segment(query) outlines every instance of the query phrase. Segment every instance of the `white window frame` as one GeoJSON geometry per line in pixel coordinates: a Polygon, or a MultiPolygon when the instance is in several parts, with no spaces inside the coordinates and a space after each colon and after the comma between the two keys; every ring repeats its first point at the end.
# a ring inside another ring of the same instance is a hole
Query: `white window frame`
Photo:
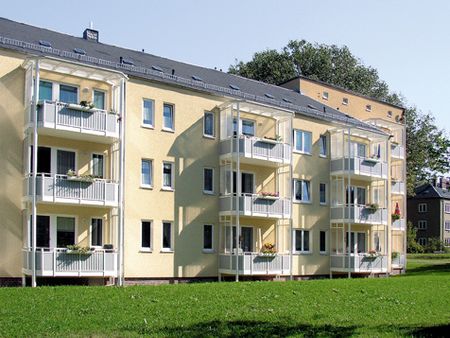
{"type": "Polygon", "coordinates": [[[444,203],[444,212],[448,214],[450,213],[450,203],[444,203]]]}
{"type": "Polygon", "coordinates": [[[313,141],[312,136],[313,138],[312,132],[303,130],[301,129],[294,129],[294,146],[293,148],[295,153],[311,155],[312,153],[312,149],[313,141]],[[310,152],[305,151],[305,133],[307,133],[311,135],[311,141],[310,148],[310,152]],[[300,150],[296,148],[297,142],[297,133],[300,132],[301,132],[302,142],[302,148],[304,148],[300,150]]]}
{"type": "Polygon", "coordinates": [[[202,235],[203,233],[202,240],[202,249],[203,253],[214,253],[215,250],[214,245],[214,225],[212,224],[204,224],[203,226],[203,230],[202,235]],[[211,228],[211,248],[205,248],[204,236],[205,234],[205,228],[206,226],[210,226],[211,228]]]}
{"type": "Polygon", "coordinates": [[[322,255],[328,254],[328,231],[326,230],[320,230],[319,233],[319,253],[322,255]],[[320,239],[321,233],[325,233],[325,251],[321,250],[321,244],[320,239]]]}
{"type": "Polygon", "coordinates": [[[293,244],[292,242],[293,248],[293,253],[296,254],[311,254],[312,252],[312,232],[311,230],[301,229],[293,229],[293,244]],[[299,231],[301,232],[301,250],[298,251],[296,248],[296,232],[299,231]],[[309,237],[308,241],[309,246],[309,250],[304,250],[304,235],[306,231],[309,233],[309,237]]]}
{"type": "Polygon", "coordinates": [[[140,224],[140,250],[138,251],[143,252],[152,252],[153,250],[153,220],[149,219],[141,219],[140,224]],[[147,222],[150,223],[150,247],[143,247],[142,244],[142,230],[143,222],[147,222]]]}
{"type": "Polygon", "coordinates": [[[155,121],[155,102],[153,99],[143,98],[142,101],[142,105],[141,109],[142,109],[141,123],[141,127],[145,128],[154,129],[155,121]],[[144,107],[145,101],[150,101],[152,102],[152,106],[153,108],[151,114],[151,124],[143,122],[145,121],[144,107]]]}
{"type": "Polygon", "coordinates": [[[426,230],[428,227],[428,221],[426,220],[418,220],[417,227],[417,229],[422,230],[426,230]]]}
{"type": "Polygon", "coordinates": [[[63,85],[72,87],[77,88],[77,97],[76,104],[79,104],[80,102],[80,87],[81,86],[68,83],[58,82],[51,82],[54,84],[53,89],[53,97],[56,97],[56,102],[57,101],[61,102],[63,101],[60,101],[60,86],[63,85]],[[55,95],[55,90],[56,92],[56,96],[55,95]]]}
{"type": "Polygon", "coordinates": [[[161,189],[165,191],[174,191],[174,176],[175,166],[174,162],[167,161],[163,161],[162,164],[161,168],[162,172],[162,176],[161,177],[162,179],[161,184],[162,182],[162,187],[161,189]],[[171,185],[169,186],[164,185],[164,166],[165,164],[169,164],[171,167],[171,185]]]}
{"type": "Polygon", "coordinates": [[[202,181],[203,187],[203,193],[206,194],[210,195],[214,195],[215,188],[214,190],[215,179],[214,176],[215,176],[215,172],[214,168],[210,167],[204,167],[203,170],[203,183],[202,181]],[[212,190],[206,190],[205,187],[205,171],[207,170],[211,170],[212,172],[212,190]]]}
{"type": "MultiPolygon", "coordinates": [[[[57,225],[58,225],[57,220],[58,217],[67,218],[74,218],[75,220],[74,235],[74,243],[75,245],[79,243],[78,240],[78,216],[76,215],[56,214],[53,215],[53,218],[54,226],[52,231],[52,226],[50,229],[50,244],[51,248],[60,248],[58,247],[57,246],[57,234],[58,230],[57,225]]],[[[52,216],[50,221],[52,222],[52,216]]]]}
{"type": "Polygon", "coordinates": [[[165,102],[163,104],[163,111],[162,122],[163,126],[162,129],[163,131],[174,132],[175,130],[175,105],[171,103],[165,102]],[[165,106],[171,106],[172,108],[172,128],[167,127],[164,125],[165,121],[164,116],[164,110],[165,106]]]}
{"type": "Polygon", "coordinates": [[[152,189],[153,187],[153,176],[154,171],[153,160],[148,158],[141,158],[140,177],[140,187],[146,189],[152,189]],[[143,183],[142,166],[142,162],[144,162],[145,161],[150,162],[150,184],[143,183]]]}
{"type": "Polygon", "coordinates": [[[95,92],[99,92],[104,94],[104,106],[103,108],[99,108],[95,107],[96,109],[100,109],[106,111],[107,107],[107,92],[104,90],[99,89],[97,88],[93,88],[92,91],[92,97],[91,102],[94,103],[94,96],[95,92]]]}
{"type": "Polygon", "coordinates": [[[205,111],[204,113],[203,120],[203,135],[206,139],[207,138],[215,139],[215,115],[213,112],[209,111],[205,111]],[[205,133],[206,121],[206,117],[207,115],[211,115],[212,117],[212,135],[208,134],[205,133]]]}
{"type": "Polygon", "coordinates": [[[293,188],[293,200],[295,203],[310,204],[312,203],[312,197],[311,184],[311,180],[301,179],[294,179],[293,188]],[[303,194],[302,192],[302,200],[298,200],[296,197],[296,183],[297,185],[300,181],[302,185],[302,188],[301,190],[303,193],[303,184],[305,184],[307,181],[309,185],[309,200],[304,200],[303,198],[303,194]]]}
{"type": "Polygon", "coordinates": [[[320,205],[327,205],[328,203],[328,187],[327,183],[320,182],[319,185],[319,201],[320,205]],[[320,200],[321,196],[321,191],[320,189],[322,185],[325,187],[325,202],[323,202],[320,200]]]}
{"type": "Polygon", "coordinates": [[[105,163],[106,165],[105,159],[105,155],[102,153],[91,153],[91,157],[90,170],[91,175],[94,175],[93,169],[94,165],[94,158],[93,160],[94,155],[102,156],[103,158],[102,178],[105,179],[106,172],[105,163]]]}
{"type": "Polygon", "coordinates": [[[421,213],[426,213],[427,211],[427,203],[419,203],[418,206],[418,212],[421,213]]]}
{"type": "Polygon", "coordinates": [[[173,221],[169,221],[163,220],[161,223],[161,252],[165,252],[170,253],[174,252],[173,243],[174,233],[173,228],[174,230],[173,223],[174,225],[173,221]],[[169,248],[165,248],[163,243],[164,241],[164,226],[165,222],[166,224],[170,224],[170,246],[169,248]]]}
{"type": "Polygon", "coordinates": [[[104,243],[104,232],[105,234],[104,218],[102,217],[91,217],[90,220],[89,230],[90,238],[89,243],[90,241],[90,247],[93,248],[102,248],[104,243]],[[102,243],[100,246],[96,245],[93,245],[92,242],[93,237],[92,234],[92,223],[94,219],[101,219],[102,221],[102,229],[101,234],[102,238],[102,243]]]}
{"type": "Polygon", "coordinates": [[[322,94],[322,99],[327,100],[329,99],[329,92],[325,91],[323,91],[322,94]]]}
{"type": "MultiPolygon", "coordinates": [[[[248,118],[241,118],[239,122],[239,124],[241,135],[244,135],[248,137],[255,137],[256,135],[256,129],[257,125],[256,121],[248,118]],[[243,123],[246,122],[253,124],[253,135],[249,134],[244,134],[243,131],[243,123]]],[[[237,136],[237,130],[234,130],[234,125],[236,120],[237,122],[237,117],[234,117],[233,120],[233,135],[235,132],[237,136]]]]}
{"type": "Polygon", "coordinates": [[[427,238],[423,237],[419,237],[421,238],[418,238],[418,243],[423,246],[427,245],[427,238]]]}
{"type": "Polygon", "coordinates": [[[450,220],[445,220],[444,223],[444,229],[445,231],[449,231],[450,233],[450,220]]]}

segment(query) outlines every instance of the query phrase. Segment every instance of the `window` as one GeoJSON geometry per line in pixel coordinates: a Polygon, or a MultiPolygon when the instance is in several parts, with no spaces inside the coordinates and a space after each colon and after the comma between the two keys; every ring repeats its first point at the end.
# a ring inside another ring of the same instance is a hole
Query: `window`
{"type": "Polygon", "coordinates": [[[425,246],[427,243],[427,238],[418,238],[418,243],[423,246],[425,246]]]}
{"type": "Polygon", "coordinates": [[[143,102],[143,114],[142,112],[143,118],[143,126],[150,127],[154,128],[154,101],[152,100],[144,99],[143,102]]]}
{"type": "Polygon", "coordinates": [[[387,113],[387,117],[392,118],[393,112],[392,111],[388,111],[387,113]]]}
{"type": "Polygon", "coordinates": [[[171,251],[173,250],[172,245],[172,223],[170,222],[163,222],[162,225],[163,226],[162,233],[162,251],[171,251]]]}
{"type": "Polygon", "coordinates": [[[204,113],[203,126],[203,135],[209,137],[213,137],[215,136],[214,125],[214,113],[210,112],[206,112],[204,113]]]}
{"type": "Polygon", "coordinates": [[[141,220],[141,251],[149,251],[152,249],[151,232],[151,228],[152,222],[147,220],[143,220],[142,222],[141,220]]]}
{"type": "MultiPolygon", "coordinates": [[[[241,125],[241,132],[243,135],[250,136],[254,136],[255,134],[255,122],[251,120],[247,120],[241,119],[240,123],[241,125]]],[[[234,135],[237,135],[237,118],[233,119],[233,127],[234,135]]]]}
{"type": "Polygon", "coordinates": [[[350,186],[351,187],[347,187],[347,190],[345,195],[346,199],[346,204],[365,205],[366,205],[366,189],[362,187],[358,187],[350,186]],[[349,200],[349,196],[348,191],[350,188],[350,202],[349,200]]]}
{"type": "Polygon", "coordinates": [[[294,138],[295,150],[299,152],[310,154],[311,153],[312,143],[312,133],[310,132],[299,130],[294,130],[294,138]]]}
{"type": "Polygon", "coordinates": [[[427,212],[427,204],[425,203],[419,203],[418,206],[418,211],[419,213],[423,213],[427,212]]]}
{"type": "Polygon", "coordinates": [[[91,246],[96,247],[101,247],[103,244],[103,219],[99,218],[93,218],[91,221],[91,246]]]}
{"type": "Polygon", "coordinates": [[[310,181],[304,180],[294,180],[294,201],[299,202],[309,202],[311,201],[310,190],[310,181]]]}
{"type": "Polygon", "coordinates": [[[325,135],[320,135],[319,143],[320,147],[320,156],[322,157],[326,157],[327,155],[327,136],[325,135]]]}
{"type": "Polygon", "coordinates": [[[352,142],[351,145],[351,156],[355,156],[365,158],[366,156],[366,151],[367,147],[365,143],[352,142]]]}
{"type": "Polygon", "coordinates": [[[213,225],[204,225],[203,228],[203,251],[208,252],[212,252],[213,250],[213,225]]]}
{"type": "Polygon", "coordinates": [[[211,168],[204,168],[203,171],[203,192],[209,194],[213,194],[214,192],[214,170],[211,168]]]}
{"type": "Polygon", "coordinates": [[[423,230],[427,229],[427,220],[419,220],[418,223],[418,228],[419,230],[423,230]]]}
{"type": "Polygon", "coordinates": [[[39,100],[45,100],[52,101],[53,99],[53,93],[52,95],[53,89],[53,84],[50,82],[41,80],[39,83],[39,100]]]}
{"type": "Polygon", "coordinates": [[[152,179],[152,165],[153,161],[151,160],[147,160],[143,159],[141,162],[141,186],[148,187],[152,187],[153,184],[152,179]]]}
{"type": "Polygon", "coordinates": [[[324,204],[323,205],[327,203],[327,193],[326,189],[327,185],[324,183],[320,183],[319,186],[319,192],[320,200],[320,204],[324,204]]]}
{"type": "Polygon", "coordinates": [[[92,175],[97,178],[104,178],[104,156],[101,154],[92,154],[92,166],[91,171],[92,169],[92,175]]]}
{"type": "Polygon", "coordinates": [[[348,105],[349,101],[348,98],[344,97],[342,100],[342,104],[344,105],[348,105]]]}
{"type": "Polygon", "coordinates": [[[450,221],[447,221],[446,219],[444,226],[445,231],[450,231],[450,221]]]}
{"type": "Polygon", "coordinates": [[[71,151],[57,150],[57,171],[56,173],[60,175],[67,175],[68,171],[74,171],[76,170],[75,159],[75,152],[71,151]]]}
{"type": "Polygon", "coordinates": [[[446,213],[450,213],[450,203],[445,203],[444,206],[444,212],[446,213]]]}
{"type": "Polygon", "coordinates": [[[307,230],[294,230],[294,249],[296,253],[309,253],[310,251],[310,245],[309,240],[310,242],[309,233],[311,233],[307,230]]]}
{"type": "Polygon", "coordinates": [[[320,240],[319,238],[320,253],[322,253],[322,254],[327,252],[326,237],[326,231],[320,231],[320,240]]]}
{"type": "Polygon", "coordinates": [[[166,102],[163,107],[163,129],[166,130],[173,131],[174,129],[174,106],[170,104],[166,104],[166,102]]]}
{"type": "Polygon", "coordinates": [[[77,104],[78,102],[78,89],[75,87],[61,84],[59,87],[59,101],[66,103],[70,103],[77,104]]]}
{"type": "MultiPolygon", "coordinates": [[[[241,172],[241,193],[244,194],[253,194],[255,189],[254,188],[254,174],[252,173],[241,172]]],[[[238,192],[237,187],[237,180],[236,173],[234,170],[233,175],[233,192],[236,193],[238,192]]]]}
{"type": "Polygon", "coordinates": [[[367,106],[366,104],[366,111],[371,112],[372,110],[372,106],[368,104],[367,106]]]}
{"type": "Polygon", "coordinates": [[[165,162],[163,162],[163,181],[162,183],[163,189],[169,190],[173,190],[173,163],[165,162]]]}
{"type": "Polygon", "coordinates": [[[57,248],[65,248],[69,245],[75,245],[75,218],[71,217],[57,217],[57,248]]]}
{"type": "Polygon", "coordinates": [[[106,105],[105,104],[105,92],[97,90],[94,90],[93,93],[93,103],[95,107],[96,108],[104,110],[106,105]]]}
{"type": "Polygon", "coordinates": [[[323,91],[322,96],[322,97],[324,100],[328,100],[329,96],[329,93],[325,91],[323,91]]]}

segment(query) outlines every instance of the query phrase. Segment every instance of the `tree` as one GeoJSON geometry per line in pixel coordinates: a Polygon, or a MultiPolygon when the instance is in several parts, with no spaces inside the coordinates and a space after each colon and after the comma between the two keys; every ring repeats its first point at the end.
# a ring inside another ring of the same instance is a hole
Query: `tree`
{"type": "MultiPolygon", "coordinates": [[[[308,42],[304,40],[291,40],[281,51],[269,50],[255,53],[252,59],[248,62],[237,61],[229,69],[230,73],[273,84],[279,84],[300,75],[325,82],[399,106],[406,106],[406,100],[399,94],[390,92],[387,84],[379,78],[377,70],[369,66],[365,66],[362,61],[353,55],[347,46],[326,45],[308,42]]],[[[450,169],[449,160],[449,153],[450,141],[444,131],[436,126],[434,118],[430,113],[424,114],[415,107],[405,107],[407,142],[407,179],[408,195],[413,196],[416,183],[422,180],[428,180],[437,174],[446,172],[450,169]]]]}
{"type": "Polygon", "coordinates": [[[416,238],[417,236],[417,231],[414,227],[411,221],[407,221],[407,251],[409,253],[422,253],[424,252],[424,248],[418,243],[416,238]]]}

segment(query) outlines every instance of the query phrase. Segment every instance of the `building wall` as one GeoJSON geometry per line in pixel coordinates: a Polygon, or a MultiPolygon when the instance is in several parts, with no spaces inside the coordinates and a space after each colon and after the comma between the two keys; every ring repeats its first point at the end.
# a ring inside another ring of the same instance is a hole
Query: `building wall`
{"type": "Polygon", "coordinates": [[[441,238],[442,211],[441,210],[441,200],[439,199],[408,198],[408,220],[412,222],[413,226],[417,229],[417,239],[422,238],[441,238]],[[427,221],[427,229],[423,230],[418,230],[418,224],[419,220],[423,220],[427,221]],[[427,206],[427,212],[418,212],[418,205],[424,202],[427,206]]]}

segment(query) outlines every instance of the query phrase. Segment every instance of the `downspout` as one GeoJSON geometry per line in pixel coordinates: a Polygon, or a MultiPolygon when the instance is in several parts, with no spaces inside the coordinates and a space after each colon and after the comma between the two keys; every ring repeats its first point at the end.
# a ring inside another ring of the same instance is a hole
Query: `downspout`
{"type": "MultiPolygon", "coordinates": [[[[347,236],[348,244],[348,278],[351,278],[351,223],[350,219],[351,209],[351,174],[350,170],[351,166],[351,137],[350,139],[351,133],[351,129],[349,126],[348,131],[348,173],[347,171],[348,187],[347,191],[348,201],[347,207],[348,213],[348,232],[347,236]]],[[[355,237],[355,244],[357,239],[355,237]]]]}
{"type": "MultiPolygon", "coordinates": [[[[235,205],[236,215],[236,253],[235,257],[236,261],[236,270],[235,281],[238,282],[239,280],[239,258],[240,252],[239,254],[240,248],[240,206],[239,206],[241,191],[242,191],[241,187],[240,170],[240,137],[241,133],[240,114],[240,105],[237,101],[237,124],[236,122],[237,127],[236,144],[237,144],[236,149],[236,193],[235,199],[236,207],[235,205]]],[[[243,200],[243,207],[245,207],[244,202],[243,200]]]]}
{"type": "Polygon", "coordinates": [[[289,173],[290,176],[288,185],[290,190],[290,208],[289,229],[289,242],[290,248],[289,252],[290,268],[290,280],[293,280],[293,197],[294,195],[293,182],[293,128],[294,112],[291,117],[289,132],[288,136],[290,140],[289,142],[291,146],[290,156],[289,173]]]}
{"type": "Polygon", "coordinates": [[[126,106],[125,102],[126,88],[126,82],[122,78],[120,86],[120,99],[119,105],[121,113],[120,115],[119,132],[119,139],[120,137],[119,146],[119,197],[119,239],[119,276],[118,285],[123,287],[124,283],[124,170],[125,150],[125,146],[124,142],[125,138],[125,118],[126,106]]]}
{"type": "Polygon", "coordinates": [[[34,63],[35,72],[34,83],[33,91],[32,112],[34,116],[33,135],[33,150],[32,157],[33,161],[32,172],[32,189],[33,193],[32,198],[32,263],[32,275],[31,286],[36,288],[36,242],[37,220],[37,198],[36,194],[37,180],[38,138],[38,123],[37,104],[39,96],[39,88],[40,76],[39,59],[36,59],[34,63]]]}

